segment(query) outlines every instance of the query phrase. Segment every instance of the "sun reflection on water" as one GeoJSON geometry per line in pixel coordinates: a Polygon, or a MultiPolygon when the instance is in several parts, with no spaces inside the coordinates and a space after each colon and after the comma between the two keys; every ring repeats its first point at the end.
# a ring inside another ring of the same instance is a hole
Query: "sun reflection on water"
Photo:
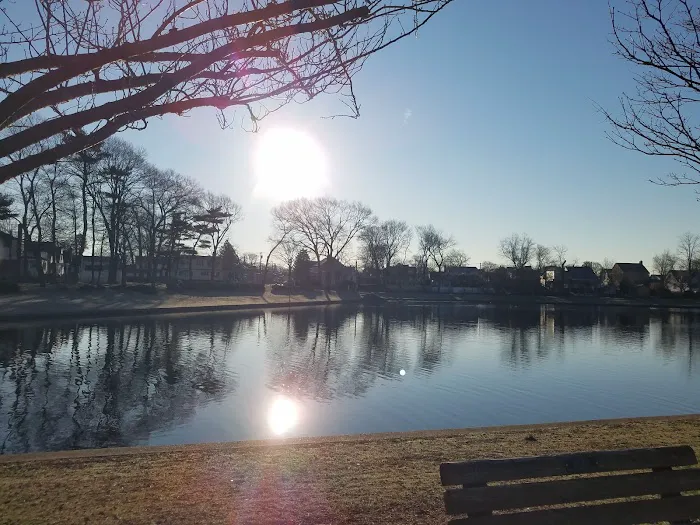
{"type": "Polygon", "coordinates": [[[279,397],[272,402],[268,412],[268,424],[272,432],[276,435],[280,436],[288,432],[294,428],[298,421],[298,408],[296,403],[291,399],[284,397],[279,397]]]}

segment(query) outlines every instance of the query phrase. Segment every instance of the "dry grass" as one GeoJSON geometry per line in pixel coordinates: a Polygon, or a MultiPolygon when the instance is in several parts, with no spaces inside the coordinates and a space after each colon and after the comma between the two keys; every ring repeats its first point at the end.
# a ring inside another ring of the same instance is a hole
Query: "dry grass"
{"type": "Polygon", "coordinates": [[[681,417],[421,433],[296,441],[282,444],[255,442],[172,447],[106,450],[0,457],[0,523],[159,523],[168,524],[235,523],[307,523],[408,524],[445,522],[438,468],[442,461],[544,454],[583,450],[688,444],[700,451],[700,417],[681,417]]]}

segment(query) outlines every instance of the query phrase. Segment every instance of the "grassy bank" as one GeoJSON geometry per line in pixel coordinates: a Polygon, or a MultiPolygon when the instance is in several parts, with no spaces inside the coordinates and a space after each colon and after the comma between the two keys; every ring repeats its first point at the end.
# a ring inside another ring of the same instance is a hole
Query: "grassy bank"
{"type": "Polygon", "coordinates": [[[689,444],[700,453],[700,417],[696,416],[674,417],[516,427],[348,437],[279,443],[259,442],[106,450],[0,457],[0,523],[166,523],[170,524],[235,523],[396,524],[438,523],[445,522],[438,471],[439,464],[445,461],[543,454],[582,450],[689,444]]]}
{"type": "MultiPolygon", "coordinates": [[[[21,294],[0,296],[0,323],[13,323],[31,321],[61,319],[93,319],[109,317],[127,317],[151,315],[198,313],[265,308],[281,308],[301,306],[320,306],[345,302],[356,302],[361,300],[361,294],[354,292],[310,291],[294,295],[274,294],[269,288],[262,294],[198,293],[171,293],[164,291],[151,294],[119,289],[86,290],[32,287],[21,294]]],[[[566,297],[544,296],[515,296],[396,292],[373,294],[381,300],[411,304],[449,303],[522,306],[546,304],[568,306],[595,306],[696,309],[700,309],[700,302],[681,298],[648,298],[644,299],[574,296],[566,297]]]]}
{"type": "Polygon", "coordinates": [[[325,305],[359,300],[360,296],[355,292],[310,291],[294,295],[273,294],[268,285],[266,293],[256,294],[209,293],[205,292],[191,293],[172,293],[162,290],[152,294],[145,294],[137,291],[114,289],[88,290],[32,287],[20,294],[0,296],[0,322],[5,323],[51,319],[79,318],[84,319],[94,318],[153,315],[215,311],[232,311],[253,308],[325,305]]]}

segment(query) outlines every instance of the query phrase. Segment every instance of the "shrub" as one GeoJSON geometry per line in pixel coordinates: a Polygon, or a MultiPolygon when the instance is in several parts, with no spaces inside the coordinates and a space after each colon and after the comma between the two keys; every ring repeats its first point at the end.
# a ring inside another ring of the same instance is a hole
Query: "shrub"
{"type": "Polygon", "coordinates": [[[20,293],[21,291],[19,283],[12,281],[0,281],[0,294],[11,294],[20,293]]]}
{"type": "Polygon", "coordinates": [[[146,294],[155,295],[158,291],[156,287],[146,284],[136,284],[138,285],[133,285],[126,288],[130,291],[138,292],[146,294]]]}

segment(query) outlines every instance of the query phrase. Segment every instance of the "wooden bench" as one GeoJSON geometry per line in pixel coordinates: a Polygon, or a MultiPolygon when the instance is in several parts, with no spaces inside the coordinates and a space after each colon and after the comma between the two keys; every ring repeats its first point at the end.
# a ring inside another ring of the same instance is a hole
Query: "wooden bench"
{"type": "Polygon", "coordinates": [[[673,467],[696,465],[697,461],[693,448],[687,446],[603,451],[546,456],[445,463],[440,465],[441,483],[446,486],[462,485],[462,488],[447,488],[443,497],[448,515],[468,515],[449,521],[451,525],[472,525],[629,524],[650,523],[668,521],[674,523],[691,523],[691,519],[700,518],[700,495],[684,495],[680,493],[700,490],[700,468],[673,470],[673,467]],[[620,498],[637,498],[633,501],[613,502],[605,501],[620,498]]]}

